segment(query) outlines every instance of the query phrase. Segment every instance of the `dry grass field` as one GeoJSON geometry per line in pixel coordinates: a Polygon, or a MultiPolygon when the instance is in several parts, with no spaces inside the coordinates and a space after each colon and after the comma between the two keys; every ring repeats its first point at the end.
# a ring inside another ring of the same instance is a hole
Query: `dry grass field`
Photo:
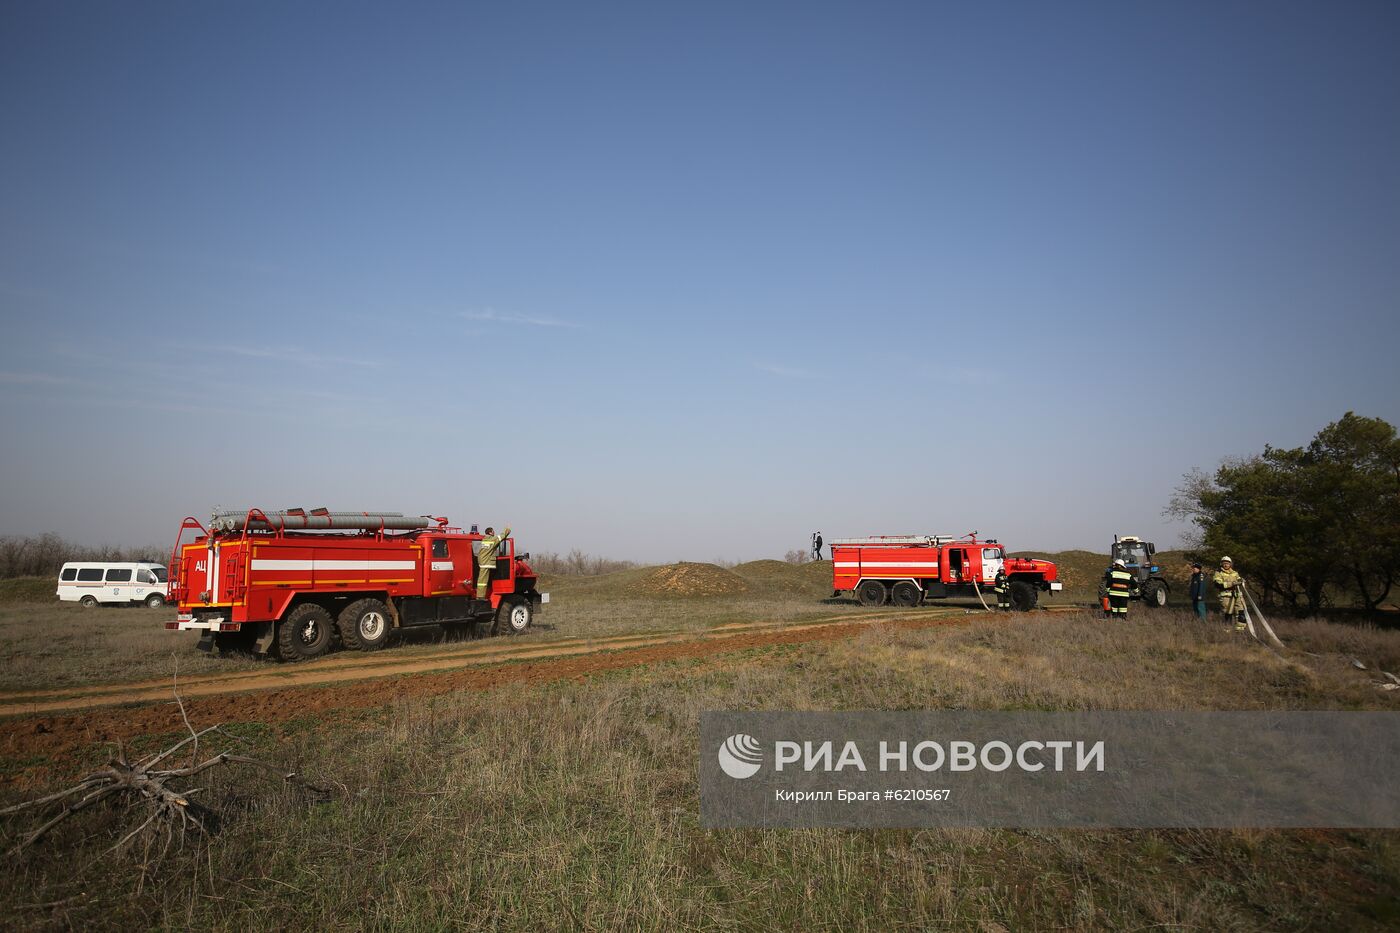
{"type": "MultiPolygon", "coordinates": [[[[0,881],[0,923],[9,928],[247,928],[275,921],[283,928],[719,929],[1393,929],[1400,921],[1400,835],[1389,831],[709,831],[699,828],[696,765],[699,713],[708,709],[1396,709],[1400,699],[1374,686],[1372,670],[1400,668],[1400,634],[1318,622],[1278,623],[1288,650],[1281,655],[1172,610],[1112,626],[1087,613],[961,617],[920,629],[875,623],[845,637],[629,663],[625,651],[592,673],[482,682],[430,695],[405,690],[369,704],[242,721],[211,741],[301,772],[335,789],[326,799],[310,798],[272,778],[230,769],[210,771],[198,798],[224,815],[216,838],[170,848],[113,847],[136,824],[131,813],[97,808],[21,855],[10,855],[0,881]]],[[[729,570],[744,588],[715,595],[676,592],[671,577],[646,568],[607,578],[555,580],[539,641],[670,629],[696,631],[758,619],[792,622],[861,610],[828,603],[824,570],[761,562],[729,570]]],[[[249,663],[200,658],[188,640],[160,642],[159,611],[100,610],[111,617],[11,604],[0,617],[10,663],[40,644],[25,621],[60,613],[89,679],[135,679],[143,635],[183,671],[249,663]],[[100,663],[82,643],[102,643],[118,660],[100,663]]],[[[110,753],[110,735],[38,764],[23,737],[46,720],[10,720],[0,768],[0,805],[54,788],[110,753]]],[[[168,708],[163,726],[120,736],[138,749],[157,749],[180,735],[179,715],[168,708]]],[[[63,652],[34,660],[24,681],[32,685],[63,664],[63,652]]],[[[33,822],[0,822],[6,849],[33,822]]],[[[427,644],[405,644],[389,652],[430,651],[427,644]]]]}

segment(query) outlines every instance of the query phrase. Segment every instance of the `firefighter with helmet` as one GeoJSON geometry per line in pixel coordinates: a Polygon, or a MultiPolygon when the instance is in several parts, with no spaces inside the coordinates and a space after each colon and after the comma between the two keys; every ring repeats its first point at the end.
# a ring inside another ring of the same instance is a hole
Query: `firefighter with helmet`
{"type": "Polygon", "coordinates": [[[493,527],[489,526],[485,528],[485,536],[481,539],[477,553],[478,574],[476,588],[476,599],[490,599],[489,586],[491,577],[496,566],[497,556],[503,542],[510,537],[511,529],[508,525],[499,536],[495,535],[493,527]]]}
{"type": "Polygon", "coordinates": [[[993,584],[997,602],[998,611],[1007,612],[1012,611],[1009,582],[1003,566],[999,566],[996,573],[993,584]]]}
{"type": "Polygon", "coordinates": [[[1221,558],[1220,569],[1213,575],[1213,582],[1220,595],[1222,616],[1227,623],[1233,622],[1237,631],[1245,630],[1244,618],[1245,606],[1243,587],[1243,580],[1240,574],[1234,570],[1232,560],[1228,555],[1221,558]]]}
{"type": "Polygon", "coordinates": [[[1104,575],[1103,586],[1107,601],[1104,617],[1126,621],[1129,601],[1137,587],[1135,576],[1127,571],[1125,562],[1121,559],[1115,559],[1104,575]]]}

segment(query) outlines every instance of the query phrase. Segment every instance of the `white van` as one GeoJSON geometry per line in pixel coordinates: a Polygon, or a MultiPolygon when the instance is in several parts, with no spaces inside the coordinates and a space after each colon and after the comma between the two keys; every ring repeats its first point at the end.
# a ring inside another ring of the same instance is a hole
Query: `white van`
{"type": "Polygon", "coordinates": [[[60,573],[57,591],[58,599],[65,601],[77,601],[85,607],[93,607],[101,603],[127,603],[140,602],[151,608],[164,606],[167,589],[167,571],[164,565],[147,562],[70,562],[64,564],[60,573]]]}

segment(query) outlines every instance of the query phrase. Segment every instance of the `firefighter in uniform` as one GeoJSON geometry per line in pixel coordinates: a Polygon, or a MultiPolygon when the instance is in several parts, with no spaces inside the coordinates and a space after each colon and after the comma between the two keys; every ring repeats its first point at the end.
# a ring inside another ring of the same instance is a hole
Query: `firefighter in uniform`
{"type": "Polygon", "coordinates": [[[1245,608],[1242,577],[1234,570],[1231,558],[1226,556],[1221,559],[1220,570],[1213,575],[1213,582],[1220,595],[1222,617],[1226,623],[1232,622],[1238,632],[1246,629],[1243,619],[1245,608]]]}
{"type": "Polygon", "coordinates": [[[476,599],[489,599],[489,585],[491,576],[496,566],[496,560],[501,545],[510,535],[511,530],[508,525],[499,536],[495,535],[492,527],[488,526],[485,530],[485,536],[481,539],[477,555],[478,575],[476,589],[476,599]]]}
{"type": "Polygon", "coordinates": [[[1136,578],[1127,571],[1125,562],[1121,559],[1115,559],[1105,574],[1103,583],[1108,602],[1104,617],[1126,621],[1129,601],[1136,587],[1136,578]]]}
{"type": "Polygon", "coordinates": [[[999,611],[1008,612],[1012,610],[1009,582],[1005,573],[1004,567],[999,567],[994,578],[994,590],[997,601],[997,607],[999,611]]]}

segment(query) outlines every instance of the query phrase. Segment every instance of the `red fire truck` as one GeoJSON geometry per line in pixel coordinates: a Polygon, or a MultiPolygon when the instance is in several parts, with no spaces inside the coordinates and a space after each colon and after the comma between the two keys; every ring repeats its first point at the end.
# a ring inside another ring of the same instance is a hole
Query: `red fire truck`
{"type": "Polygon", "coordinates": [[[1006,557],[1003,547],[995,540],[978,541],[975,532],[962,538],[935,535],[889,536],[837,539],[832,542],[833,597],[850,590],[864,606],[878,606],[890,603],[899,606],[917,606],[927,599],[954,597],[981,598],[991,604],[993,584],[998,568],[1005,568],[1014,609],[1024,612],[1035,607],[1040,593],[1061,591],[1055,563],[1039,559],[1006,557]]]}
{"type": "Polygon", "coordinates": [[[171,556],[168,599],[178,607],[177,620],[165,623],[167,629],[202,631],[201,649],[243,650],[293,661],[319,657],[337,645],[371,652],[385,646],[392,629],[431,625],[462,626],[487,623],[494,634],[523,633],[549,594],[540,593],[526,554],[517,554],[513,537],[502,541],[486,593],[477,591],[477,550],[484,535],[450,526],[446,518],[383,513],[290,510],[270,513],[252,509],[245,512],[216,512],[207,530],[195,517],[184,519],[171,556]],[[180,543],[190,529],[199,533],[192,543],[180,543]]]}

